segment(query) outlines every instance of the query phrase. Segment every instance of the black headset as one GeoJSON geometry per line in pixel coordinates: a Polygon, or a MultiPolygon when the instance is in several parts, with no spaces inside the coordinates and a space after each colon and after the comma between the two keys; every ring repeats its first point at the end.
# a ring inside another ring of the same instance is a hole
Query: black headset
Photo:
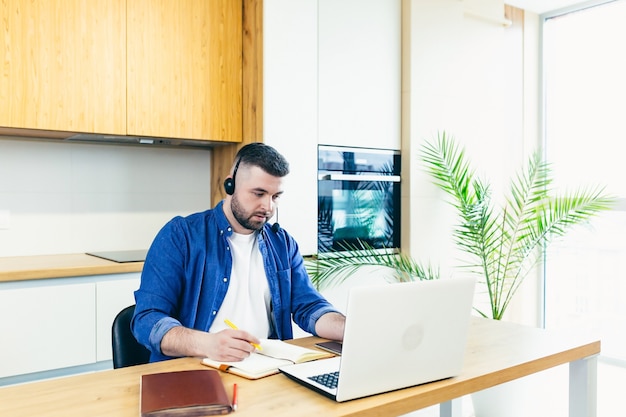
{"type": "Polygon", "coordinates": [[[264,143],[254,142],[247,145],[240,149],[238,155],[236,163],[231,177],[225,179],[224,183],[224,187],[225,191],[228,195],[233,195],[235,190],[235,179],[241,160],[249,154],[254,152],[258,147],[266,146],[264,143]]]}
{"type": "Polygon", "coordinates": [[[234,174],[230,177],[225,179],[224,183],[224,187],[225,191],[228,195],[233,195],[235,190],[235,178],[239,165],[241,158],[239,158],[236,164],[233,173],[234,174]]]}

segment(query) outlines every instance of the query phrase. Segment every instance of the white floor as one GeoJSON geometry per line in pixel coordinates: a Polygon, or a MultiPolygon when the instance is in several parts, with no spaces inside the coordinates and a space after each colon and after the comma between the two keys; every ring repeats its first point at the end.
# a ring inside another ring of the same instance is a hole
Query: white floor
{"type": "MultiPolygon", "coordinates": [[[[562,366],[543,373],[531,379],[531,389],[533,385],[539,390],[533,398],[537,401],[531,407],[537,409],[521,414],[531,417],[568,417],[568,366],[562,366]]],[[[626,384],[626,367],[609,364],[600,360],[598,364],[598,380],[597,417],[607,417],[626,416],[626,408],[624,404],[624,388],[626,384]]],[[[411,413],[405,417],[439,417],[439,406],[434,406],[411,413]]],[[[481,417],[474,414],[471,396],[467,396],[462,398],[462,417],[481,417]]]]}

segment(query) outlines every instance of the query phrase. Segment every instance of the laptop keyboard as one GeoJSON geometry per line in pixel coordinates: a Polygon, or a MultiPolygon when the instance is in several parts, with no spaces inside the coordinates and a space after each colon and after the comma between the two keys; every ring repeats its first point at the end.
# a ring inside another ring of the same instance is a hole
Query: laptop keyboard
{"type": "Polygon", "coordinates": [[[339,371],[335,371],[333,372],[327,373],[309,377],[308,378],[320,384],[325,386],[330,389],[334,389],[337,388],[338,381],[339,375],[339,371]]]}

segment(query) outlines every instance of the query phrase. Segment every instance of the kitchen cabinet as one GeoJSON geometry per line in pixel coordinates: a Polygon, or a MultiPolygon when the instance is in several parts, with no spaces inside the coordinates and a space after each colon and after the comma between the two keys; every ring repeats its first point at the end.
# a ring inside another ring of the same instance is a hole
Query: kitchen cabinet
{"type": "Polygon", "coordinates": [[[115,316],[123,308],[134,303],[134,291],[139,288],[140,272],[17,281],[0,283],[0,315],[4,318],[0,323],[0,333],[7,342],[0,344],[0,355],[2,359],[0,369],[0,385],[27,380],[32,380],[75,372],[81,372],[112,367],[111,328],[115,316]]]}
{"type": "Polygon", "coordinates": [[[151,136],[241,142],[242,133],[242,0],[179,0],[175,1],[128,0],[128,135],[151,136]]]}
{"type": "Polygon", "coordinates": [[[53,280],[45,285],[33,285],[22,284],[18,286],[7,284],[0,285],[0,311],[3,318],[0,322],[0,332],[3,336],[3,341],[0,345],[0,355],[2,362],[0,369],[0,377],[4,377],[80,365],[95,362],[95,284],[89,282],[73,283],[53,280]]]}
{"type": "Polygon", "coordinates": [[[122,274],[115,276],[101,277],[96,284],[96,361],[100,362],[103,361],[112,360],[112,349],[111,330],[113,321],[116,315],[125,307],[135,304],[134,295],[134,291],[139,288],[140,280],[140,273],[122,274]]]}
{"type": "Polygon", "coordinates": [[[302,255],[317,254],[317,184],[318,96],[318,1],[273,0],[264,2],[263,64],[264,80],[263,110],[264,116],[264,142],[280,151],[290,163],[290,173],[285,179],[285,194],[281,197],[278,220],[282,227],[296,239],[302,255]]]}
{"type": "Polygon", "coordinates": [[[318,68],[319,90],[318,97],[319,119],[319,144],[379,148],[399,150],[401,145],[401,1],[395,0],[319,0],[319,57],[318,68]]]}
{"type": "Polygon", "coordinates": [[[37,1],[7,0],[0,3],[0,20],[3,24],[2,31],[3,40],[0,44],[0,122],[1,127],[126,134],[126,0],[59,0],[37,1]]]}
{"type": "Polygon", "coordinates": [[[52,0],[41,2],[9,0],[0,3],[0,18],[7,23],[0,49],[3,70],[0,74],[0,127],[58,131],[240,142],[242,134],[242,0],[187,0],[167,1],[145,0],[52,0]]]}

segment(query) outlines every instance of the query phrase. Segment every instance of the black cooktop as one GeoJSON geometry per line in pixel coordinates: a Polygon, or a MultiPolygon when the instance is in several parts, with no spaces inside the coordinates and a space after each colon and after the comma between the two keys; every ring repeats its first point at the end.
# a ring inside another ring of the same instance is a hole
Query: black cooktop
{"type": "Polygon", "coordinates": [[[92,252],[86,253],[89,255],[120,263],[133,262],[143,262],[145,259],[148,250],[130,250],[114,251],[92,252]]]}

